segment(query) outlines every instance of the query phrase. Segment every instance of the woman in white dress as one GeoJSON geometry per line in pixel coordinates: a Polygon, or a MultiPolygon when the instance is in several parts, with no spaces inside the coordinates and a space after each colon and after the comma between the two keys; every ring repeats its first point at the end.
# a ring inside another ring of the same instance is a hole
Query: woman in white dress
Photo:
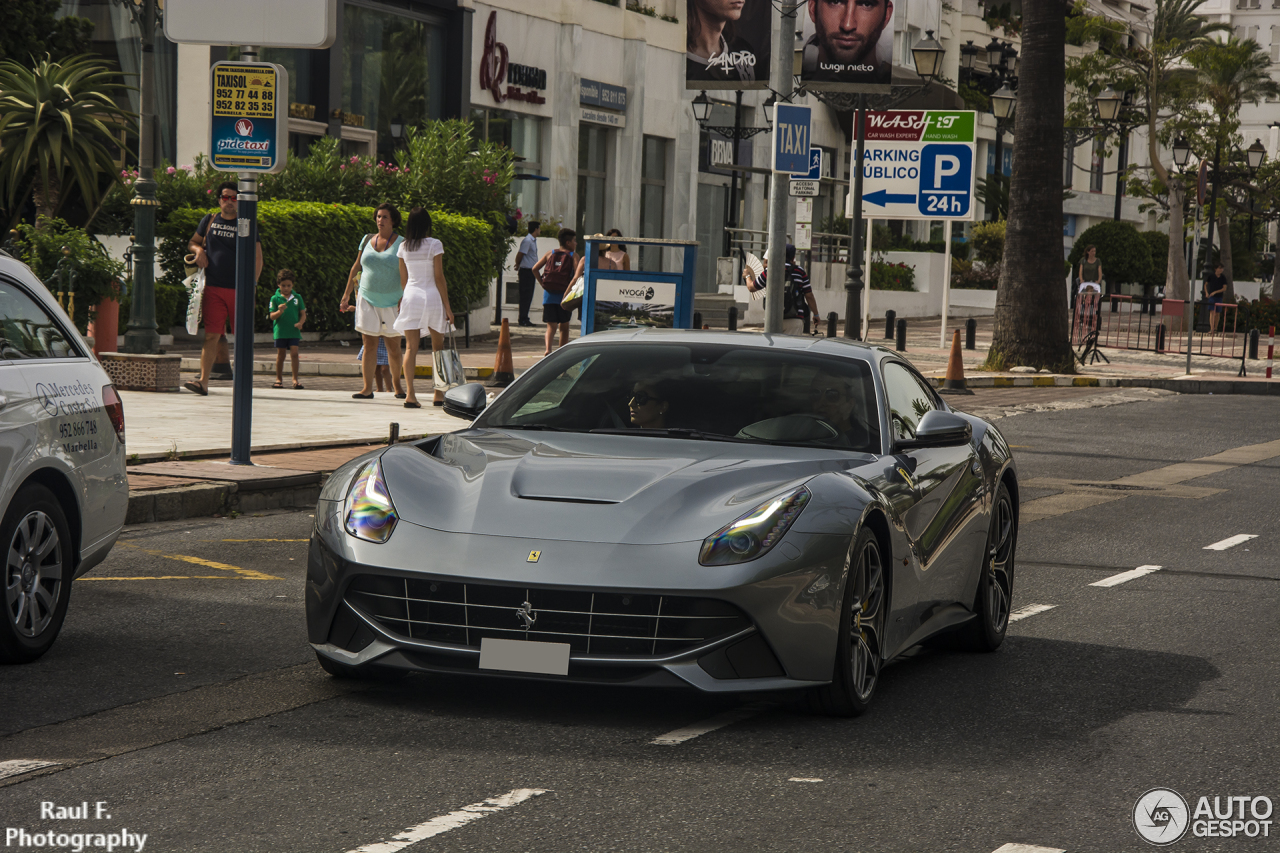
{"type": "MultiPolygon", "coordinates": [[[[432,228],[430,214],[421,207],[414,207],[409,214],[403,242],[397,250],[403,294],[399,314],[394,324],[395,329],[404,333],[406,344],[403,364],[407,395],[404,407],[421,408],[414,391],[417,355],[422,330],[429,331],[432,351],[437,352],[444,348],[444,335],[452,331],[454,317],[450,308],[443,266],[443,247],[440,241],[430,236],[432,228]]],[[[443,406],[442,377],[435,376],[434,406],[443,406]]]]}

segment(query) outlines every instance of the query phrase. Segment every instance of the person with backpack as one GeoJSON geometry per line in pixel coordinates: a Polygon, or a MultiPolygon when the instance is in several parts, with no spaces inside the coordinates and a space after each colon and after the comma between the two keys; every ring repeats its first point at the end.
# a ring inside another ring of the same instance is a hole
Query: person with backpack
{"type": "Polygon", "coordinates": [[[357,257],[351,268],[339,308],[340,313],[355,311],[355,330],[362,335],[363,344],[361,361],[362,389],[351,396],[356,399],[372,399],[379,358],[385,356],[389,365],[394,365],[391,375],[396,399],[407,399],[400,381],[402,360],[400,352],[401,332],[394,327],[403,293],[400,276],[398,250],[404,239],[397,232],[401,224],[401,214],[393,204],[383,203],[375,209],[376,233],[367,235],[362,239],[357,257]],[[349,303],[357,280],[359,284],[354,307],[349,303]]]}
{"type": "Polygon", "coordinates": [[[571,312],[563,308],[560,303],[563,296],[573,279],[576,266],[576,233],[571,229],[563,228],[558,233],[559,247],[543,256],[533,267],[533,273],[544,290],[543,303],[543,321],[547,324],[544,357],[552,352],[556,329],[559,329],[559,346],[568,344],[571,312]]]}
{"type": "MultiPolygon", "coordinates": [[[[201,354],[201,366],[199,380],[183,384],[187,389],[201,396],[206,396],[216,356],[220,356],[218,378],[226,378],[230,373],[229,355],[223,335],[227,328],[234,334],[235,328],[237,211],[238,207],[238,190],[235,182],[222,182],[216,190],[220,210],[217,214],[208,214],[201,221],[187,246],[197,267],[205,270],[205,286],[202,299],[202,318],[205,331],[201,354]]],[[[255,283],[263,268],[262,246],[255,233],[256,252],[255,263],[255,283]]]]}
{"type": "MultiPolygon", "coordinates": [[[[818,310],[808,275],[802,266],[795,262],[796,247],[788,243],[786,247],[786,265],[784,275],[783,306],[783,334],[802,335],[806,317],[817,318],[818,310]]],[[[764,271],[752,281],[748,271],[744,274],[748,279],[747,286],[750,293],[766,289],[767,278],[768,252],[763,259],[764,271]]],[[[811,324],[811,334],[816,334],[816,326],[811,324]]]]}

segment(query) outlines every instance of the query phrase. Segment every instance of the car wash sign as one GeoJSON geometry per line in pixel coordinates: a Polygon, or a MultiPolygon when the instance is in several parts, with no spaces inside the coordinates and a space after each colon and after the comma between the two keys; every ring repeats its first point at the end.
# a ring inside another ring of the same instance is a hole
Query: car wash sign
{"type": "MultiPolygon", "coordinates": [[[[976,113],[972,111],[897,111],[867,112],[863,164],[863,217],[889,219],[970,220],[974,218],[975,145],[976,113]]],[[[847,216],[852,214],[852,199],[850,195],[847,216]]]]}
{"type": "Polygon", "coordinates": [[[285,167],[288,133],[288,79],[286,70],[278,64],[250,62],[218,62],[211,68],[211,117],[210,160],[214,168],[221,171],[276,173],[285,167]]]}

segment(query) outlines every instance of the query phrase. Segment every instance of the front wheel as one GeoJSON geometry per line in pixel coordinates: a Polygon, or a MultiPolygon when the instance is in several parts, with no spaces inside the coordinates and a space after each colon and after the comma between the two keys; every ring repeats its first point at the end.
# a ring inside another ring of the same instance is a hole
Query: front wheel
{"type": "Polygon", "coordinates": [[[1002,483],[997,486],[992,507],[989,534],[980,574],[974,610],[977,618],[968,626],[967,646],[975,651],[994,652],[1002,643],[1006,635],[1011,609],[1017,535],[1017,519],[1009,489],[1002,483]]]}
{"type": "Polygon", "coordinates": [[[0,621],[0,663],[11,664],[32,662],[43,655],[53,644],[63,624],[69,601],[74,562],[72,543],[64,513],[55,496],[44,486],[32,483],[25,486],[16,493],[0,525],[0,545],[4,546],[4,614],[0,621]]]}
{"type": "Polygon", "coordinates": [[[888,605],[885,566],[874,531],[863,528],[855,540],[848,559],[846,589],[834,672],[832,682],[814,690],[811,696],[811,705],[819,712],[835,716],[858,716],[865,712],[869,706],[877,685],[883,656],[888,605]]]}

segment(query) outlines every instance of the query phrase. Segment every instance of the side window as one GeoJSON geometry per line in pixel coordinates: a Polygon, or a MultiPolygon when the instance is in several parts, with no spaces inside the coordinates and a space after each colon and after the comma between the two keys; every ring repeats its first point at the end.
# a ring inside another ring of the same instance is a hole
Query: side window
{"type": "Polygon", "coordinates": [[[0,359],[13,360],[61,358],[78,358],[79,353],[50,315],[30,296],[11,282],[0,278],[0,359]]]}
{"type": "Polygon", "coordinates": [[[557,408],[577,383],[583,374],[598,357],[597,353],[571,365],[557,377],[549,382],[546,386],[525,403],[511,416],[513,421],[557,408]]]}
{"type": "Polygon", "coordinates": [[[901,365],[893,362],[885,362],[883,370],[883,375],[887,401],[889,409],[890,430],[895,439],[902,439],[914,437],[919,422],[925,413],[936,408],[932,394],[913,373],[901,365]]]}

